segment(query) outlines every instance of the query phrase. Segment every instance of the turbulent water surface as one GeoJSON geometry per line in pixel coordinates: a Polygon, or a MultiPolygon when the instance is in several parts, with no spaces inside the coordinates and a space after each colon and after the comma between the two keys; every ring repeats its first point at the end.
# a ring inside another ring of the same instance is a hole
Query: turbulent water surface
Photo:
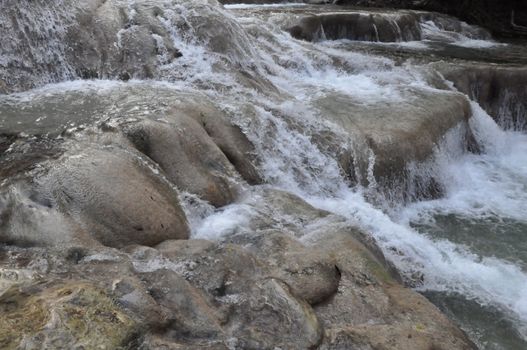
{"type": "MultiPolygon", "coordinates": [[[[527,347],[527,245],[527,135],[521,130],[505,130],[494,122],[491,117],[474,102],[470,125],[479,141],[485,148],[482,154],[465,153],[460,145],[461,134],[453,131],[437,149],[432,171],[439,173],[447,192],[443,198],[401,205],[386,202],[373,204],[368,199],[367,188],[349,188],[341,178],[335,164],[312,145],[304,136],[285,129],[275,136],[276,149],[266,151],[265,158],[269,162],[261,168],[274,185],[298,194],[316,206],[345,216],[373,234],[381,244],[385,252],[407,276],[419,276],[418,288],[443,310],[456,319],[480,346],[487,349],[521,349],[527,347]],[[300,164],[299,154],[309,154],[309,164],[300,164]],[[299,181],[296,165],[310,181],[299,181]]],[[[373,42],[322,41],[310,47],[291,39],[272,25],[272,16],[255,6],[231,5],[232,10],[245,9],[249,12],[238,11],[239,20],[248,27],[254,23],[268,27],[273,36],[269,39],[259,37],[261,54],[265,60],[268,54],[267,47],[281,47],[287,49],[271,53],[292,64],[272,65],[277,72],[268,77],[277,85],[294,96],[292,104],[300,102],[300,106],[310,106],[314,95],[337,91],[371,104],[400,98],[398,90],[401,83],[422,86],[426,84],[420,76],[420,70],[411,64],[395,65],[393,59],[383,59],[396,52],[417,56],[431,54],[447,57],[494,57],[498,61],[507,57],[522,57],[517,47],[440,30],[431,22],[422,23],[423,31],[433,38],[420,41],[382,44],[373,42]],[[352,65],[350,70],[329,64],[331,54],[352,65]],[[267,23],[258,23],[257,16],[264,12],[267,23]],[[370,56],[367,51],[384,54],[370,56]],[[449,38],[438,42],[437,37],[449,38]]],[[[235,207],[207,219],[225,224],[223,233],[230,231],[240,213],[235,207]]],[[[298,117],[304,123],[312,123],[317,111],[298,106],[298,117]]],[[[279,22],[280,12],[276,6],[275,20],[279,22]]],[[[281,108],[294,108],[285,103],[281,108]]],[[[376,161],[373,154],[369,161],[376,161]]]]}
{"type": "MultiPolygon", "coordinates": [[[[424,177],[434,174],[443,190],[443,196],[434,199],[400,200],[400,192],[413,189],[393,188],[388,193],[377,185],[372,171],[377,155],[341,134],[337,125],[319,117],[325,111],[324,98],[340,96],[362,106],[388,106],[407,99],[408,91],[436,91],[438,75],[429,63],[441,60],[471,60],[479,56],[482,61],[525,64],[522,46],[499,43],[474,34],[467,25],[457,32],[442,29],[431,20],[421,22],[422,40],[386,43],[346,40],[318,40],[310,42],[293,39],[283,28],[293,14],[319,10],[311,6],[291,4],[266,6],[248,5],[231,5],[224,8],[234,44],[226,50],[210,50],[207,40],[181,35],[173,19],[167,17],[165,22],[175,46],[182,54],[181,59],[164,65],[160,52],[160,72],[149,80],[147,84],[161,84],[170,89],[197,88],[237,118],[237,122],[255,145],[261,161],[259,170],[270,185],[299,195],[314,206],[342,215],[374,236],[387,256],[403,274],[408,282],[459,323],[482,349],[527,349],[527,135],[523,128],[511,128],[506,119],[501,126],[474,101],[471,105],[472,115],[469,125],[481,149],[478,153],[467,152],[465,145],[465,130],[461,127],[450,130],[436,147],[433,157],[424,164],[414,166],[414,176],[424,177]],[[351,182],[342,173],[336,161],[312,138],[322,130],[332,130],[341,147],[361,154],[367,165],[363,173],[356,173],[360,181],[351,182]],[[255,76],[261,85],[257,87],[242,83],[236,69],[255,76]],[[254,118],[247,118],[249,101],[254,118]],[[222,70],[222,65],[235,68],[222,70]]],[[[204,203],[186,208],[195,238],[220,238],[242,228],[253,213],[244,204],[233,204],[217,210],[204,203]]],[[[47,86],[2,98],[20,101],[30,99],[33,95],[68,90],[72,92],[125,84],[103,80],[70,82],[47,86]]],[[[196,15],[183,7],[174,9],[174,17],[189,18],[196,15]]],[[[70,121],[82,125],[90,120],[70,121]]],[[[140,84],[133,79],[126,84],[140,84]]]]}

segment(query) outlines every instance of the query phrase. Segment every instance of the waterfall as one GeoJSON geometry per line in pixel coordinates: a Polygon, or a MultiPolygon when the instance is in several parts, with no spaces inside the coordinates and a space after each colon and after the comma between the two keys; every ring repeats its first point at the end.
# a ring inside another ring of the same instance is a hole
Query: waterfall
{"type": "MultiPolygon", "coordinates": [[[[316,42],[296,40],[287,30],[307,4],[229,5],[221,8],[213,1],[191,1],[155,0],[156,6],[140,6],[134,1],[115,2],[120,21],[107,24],[111,45],[105,60],[87,63],[77,57],[70,37],[84,25],[75,22],[88,8],[75,2],[76,16],[60,9],[65,2],[57,0],[47,7],[37,0],[0,14],[0,22],[8,22],[17,11],[17,39],[5,40],[0,57],[0,91],[14,93],[0,96],[0,103],[11,114],[20,112],[20,123],[42,126],[57,122],[43,110],[43,120],[22,120],[29,102],[46,106],[46,98],[69,92],[72,99],[105,94],[105,90],[144,84],[197,92],[220,110],[250,141],[259,160],[258,171],[268,187],[293,193],[317,208],[331,212],[371,235],[389,260],[394,263],[408,285],[420,291],[458,294],[485,307],[493,307],[510,319],[522,340],[527,340],[527,261],[523,252],[505,238],[493,253],[484,249],[493,241],[500,241],[499,230],[521,231],[527,228],[527,143],[525,106],[518,103],[518,95],[503,93],[497,115],[491,115],[477,102],[478,92],[458,91],[425,60],[401,61],[397,50],[405,47],[408,32],[389,14],[387,18],[396,34],[396,43],[380,44],[381,28],[373,24],[375,42],[352,42],[347,38],[331,41],[322,26],[316,42]],[[28,6],[38,6],[43,15],[37,18],[28,6]],[[477,237],[478,230],[488,232],[488,237],[477,237]],[[463,238],[464,228],[475,234],[463,238]]],[[[260,213],[246,201],[240,200],[218,209],[192,193],[180,194],[191,229],[191,238],[221,240],[249,224],[260,213]]],[[[419,24],[423,39],[411,50],[427,55],[427,45],[454,45],[459,50],[486,49],[500,45],[465,23],[457,33],[421,16],[419,24]]],[[[115,117],[96,113],[93,117],[62,121],[73,133],[115,117]]],[[[6,115],[0,114],[0,127],[11,128],[18,137],[24,134],[6,115]]],[[[253,195],[250,185],[242,183],[242,197],[253,195]]],[[[117,107],[125,97],[106,102],[117,107]]],[[[61,140],[67,133],[48,134],[61,140]]],[[[96,52],[103,44],[92,44],[96,52]]]]}

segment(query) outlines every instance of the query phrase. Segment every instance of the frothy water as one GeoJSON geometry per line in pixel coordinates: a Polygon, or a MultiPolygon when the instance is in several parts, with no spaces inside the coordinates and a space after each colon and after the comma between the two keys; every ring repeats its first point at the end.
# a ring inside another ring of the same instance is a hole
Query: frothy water
{"type": "MultiPolygon", "coordinates": [[[[475,231],[464,240],[451,239],[459,228],[475,222],[492,231],[496,221],[502,223],[502,235],[513,233],[515,225],[525,225],[527,221],[527,134],[503,130],[473,101],[471,119],[469,125],[482,150],[482,154],[467,153],[461,143],[464,132],[454,130],[437,149],[433,160],[428,164],[446,190],[444,197],[434,200],[425,200],[396,207],[391,202],[384,205],[373,204],[366,199],[369,189],[359,187],[351,188],[342,176],[336,162],[311,142],[305,131],[313,128],[312,121],[316,113],[301,102],[300,112],[292,113],[282,106],[282,111],[307,126],[302,134],[265,109],[259,111],[260,120],[273,125],[277,130],[272,139],[260,134],[251,139],[257,144],[272,141],[274,147],[259,147],[264,163],[260,169],[274,186],[297,194],[314,206],[343,216],[375,237],[386,255],[420,291],[436,292],[457,295],[498,312],[494,317],[506,317],[512,323],[520,343],[527,340],[527,275],[525,258],[492,253],[493,248],[485,250],[480,246],[500,247],[492,241],[501,239],[494,235],[486,240],[475,231]],[[451,227],[438,224],[440,217],[456,216],[458,224],[451,227]],[[480,245],[469,245],[467,241],[481,241],[480,245]],[[449,229],[455,231],[444,235],[449,229]]],[[[417,70],[410,66],[396,67],[390,60],[339,50],[334,44],[321,42],[311,49],[313,53],[297,60],[294,65],[279,64],[288,61],[274,58],[275,65],[262,53],[263,61],[280,74],[269,76],[273,83],[294,96],[295,100],[307,102],[314,95],[337,91],[368,104],[400,99],[400,85],[407,84],[422,87],[427,86],[417,70]],[[334,56],[351,64],[338,67],[330,63],[334,56]]],[[[228,209],[209,218],[206,223],[209,234],[216,223],[224,233],[234,224],[231,215],[240,220],[246,207],[228,209]]],[[[453,44],[470,47],[490,47],[499,44],[488,40],[474,39],[462,34],[445,33],[438,28],[425,28],[437,34],[450,35],[449,40],[453,44]]],[[[293,41],[286,34],[278,33],[272,38],[288,49],[280,51],[284,56],[295,50],[297,54],[305,52],[306,44],[293,41]]],[[[515,238],[525,240],[525,226],[519,226],[515,238]]],[[[480,346],[489,345],[482,340],[480,346]]],[[[372,154],[371,165],[376,160],[372,154]]],[[[419,49],[419,45],[408,43],[419,49]]]]}

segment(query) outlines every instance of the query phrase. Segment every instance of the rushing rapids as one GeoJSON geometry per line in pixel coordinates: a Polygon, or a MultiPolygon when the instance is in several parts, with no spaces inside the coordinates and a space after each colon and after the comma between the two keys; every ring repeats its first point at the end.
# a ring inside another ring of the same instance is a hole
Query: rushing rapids
{"type": "Polygon", "coordinates": [[[0,321],[0,345],[7,348],[57,347],[71,345],[114,348],[320,349],[522,349],[527,347],[527,113],[527,50],[520,44],[495,42],[487,31],[445,15],[419,11],[369,10],[328,5],[284,4],[220,4],[213,0],[7,1],[0,3],[0,153],[0,305],[7,311],[0,321]],[[422,297],[430,299],[450,320],[422,297]],[[106,317],[102,305],[114,316],[106,317]]]}

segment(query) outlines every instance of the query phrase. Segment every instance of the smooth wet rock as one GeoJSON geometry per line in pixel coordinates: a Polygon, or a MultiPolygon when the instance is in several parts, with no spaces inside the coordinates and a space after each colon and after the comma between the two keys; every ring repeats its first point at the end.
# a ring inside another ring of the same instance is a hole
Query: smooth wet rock
{"type": "Polygon", "coordinates": [[[177,193],[155,176],[152,171],[124,151],[115,147],[107,150],[87,149],[66,159],[53,169],[44,177],[38,181],[44,190],[48,190],[54,204],[59,210],[79,219],[80,223],[100,242],[108,246],[120,247],[133,243],[148,245],[155,245],[167,239],[187,239],[189,234],[185,216],[179,204],[177,193]]]}
{"type": "Polygon", "coordinates": [[[151,272],[143,273],[141,277],[145,285],[148,286],[148,292],[152,297],[160,306],[164,314],[169,330],[168,332],[171,338],[180,338],[213,339],[222,338],[223,334],[220,315],[214,306],[200,290],[194,287],[182,277],[173,271],[166,269],[161,269],[151,272]]]}
{"type": "Polygon", "coordinates": [[[497,123],[502,127],[506,129],[523,130],[527,129],[527,82],[527,68],[518,66],[495,65],[489,64],[475,64],[468,63],[464,64],[448,65],[439,63],[434,65],[445,77],[447,80],[451,81],[458,90],[468,95],[472,99],[478,102],[497,123]]]}
{"type": "Polygon", "coordinates": [[[115,146],[104,149],[92,146],[77,152],[69,153],[55,163],[48,171],[36,176],[31,185],[24,191],[16,191],[16,186],[7,192],[2,223],[5,229],[2,235],[2,241],[18,244],[45,245],[83,243],[89,246],[94,244],[93,240],[108,246],[119,247],[135,243],[147,245],[155,245],[167,239],[188,239],[189,231],[185,216],[179,204],[177,193],[168,185],[154,175],[151,169],[125,150],[115,146]]]}
{"type": "Polygon", "coordinates": [[[223,153],[209,137],[203,128],[194,120],[183,115],[177,116],[171,119],[171,124],[150,121],[134,124],[127,128],[126,134],[139,151],[147,155],[161,167],[167,175],[168,179],[180,189],[197,195],[214,205],[219,207],[233,202],[236,195],[236,189],[234,183],[230,182],[228,175],[234,179],[236,172],[223,153]]]}
{"type": "Polygon", "coordinates": [[[419,22],[419,17],[413,13],[399,13],[395,12],[391,13],[373,12],[374,13],[348,11],[350,12],[325,13],[303,17],[299,21],[299,23],[294,25],[288,29],[292,36],[296,38],[311,41],[348,39],[351,40],[389,42],[421,40],[421,30],[419,22]]]}
{"type": "Polygon", "coordinates": [[[77,86],[37,90],[31,93],[32,98],[28,100],[21,96],[17,98],[8,96],[0,98],[0,133],[4,132],[5,149],[11,148],[10,152],[0,155],[0,164],[5,165],[0,172],[0,176],[5,173],[5,177],[28,168],[40,162],[64,153],[61,135],[67,136],[97,125],[100,132],[107,132],[106,142],[124,143],[119,138],[120,131],[126,134],[132,144],[160,165],[170,180],[182,190],[198,195],[218,206],[230,204],[236,196],[236,183],[241,181],[239,174],[250,184],[262,183],[256,167],[258,163],[254,147],[240,128],[229,115],[219,109],[209,98],[198,92],[150,83],[111,83],[79,82],[77,86]]]}
{"type": "Polygon", "coordinates": [[[256,255],[266,262],[270,268],[274,269],[273,275],[288,284],[294,295],[312,305],[323,301],[329,298],[337,291],[340,278],[340,273],[333,258],[328,254],[304,245],[294,238],[278,231],[268,230],[250,237],[233,237],[232,241],[245,246],[256,255]]]}
{"type": "MultiPolygon", "coordinates": [[[[394,195],[409,196],[409,198],[436,197],[442,192],[440,187],[433,177],[415,178],[410,177],[410,167],[424,162],[431,157],[447,133],[457,127],[466,128],[471,112],[469,100],[465,95],[451,91],[414,88],[395,88],[393,99],[387,100],[381,99],[367,103],[361,102],[346,95],[335,92],[314,100],[312,105],[319,110],[321,117],[338,125],[344,133],[348,134],[353,143],[350,155],[355,173],[349,173],[350,177],[366,186],[375,186],[385,194],[389,188],[394,195]]],[[[324,144],[324,138],[319,140],[324,144]]]]}
{"type": "Polygon", "coordinates": [[[421,295],[400,285],[378,259],[355,239],[353,230],[339,229],[332,232],[329,228],[327,235],[321,236],[320,240],[313,244],[315,248],[326,250],[332,255],[341,274],[339,288],[333,298],[315,306],[315,311],[325,328],[325,336],[321,349],[343,349],[347,348],[368,349],[374,348],[385,349],[476,349],[475,344],[434,306],[421,295]]]}

